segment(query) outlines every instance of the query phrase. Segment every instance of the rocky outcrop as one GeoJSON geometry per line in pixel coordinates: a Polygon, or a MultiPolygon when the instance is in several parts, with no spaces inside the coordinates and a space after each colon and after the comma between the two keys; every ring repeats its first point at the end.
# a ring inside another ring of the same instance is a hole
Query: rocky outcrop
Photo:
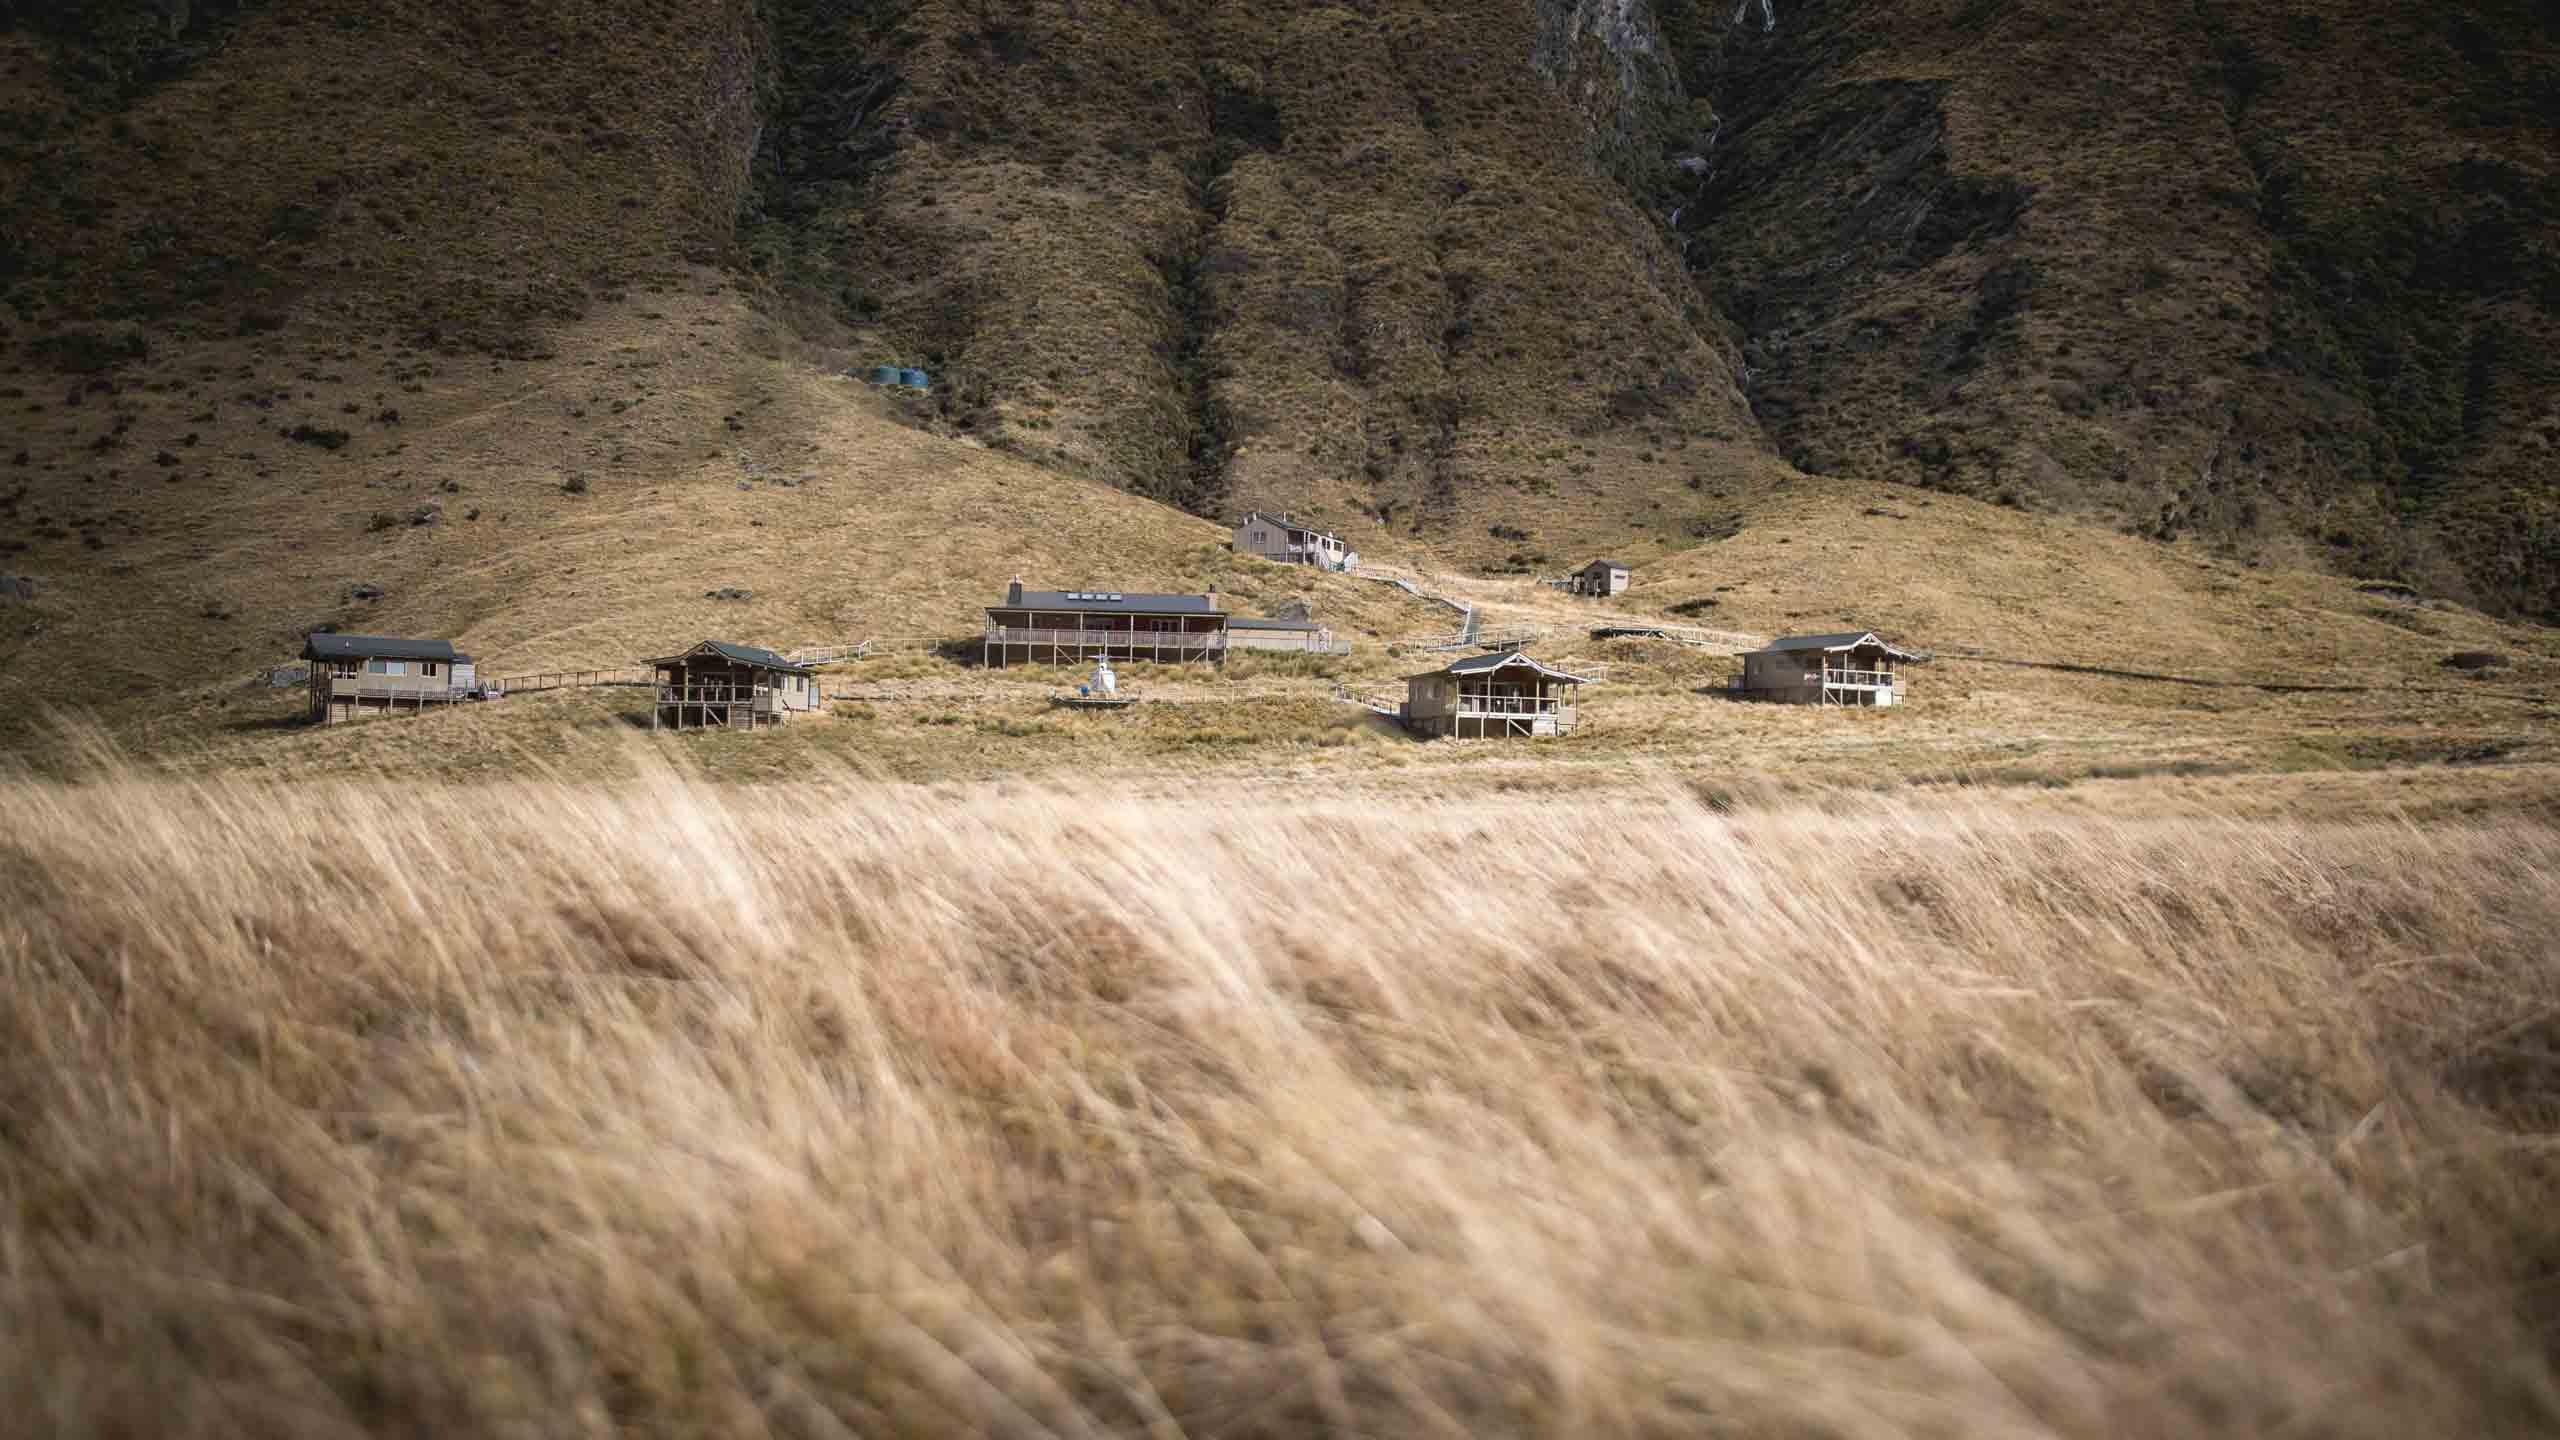
{"type": "Polygon", "coordinates": [[[1640,200],[1657,204],[1676,184],[1676,156],[1698,148],[1700,112],[1693,110],[1652,0],[1535,0],[1537,27],[1531,62],[1536,72],[1554,86],[1586,127],[1595,158],[1640,200]]]}
{"type": "Polygon", "coordinates": [[[2560,223],[2560,68],[2550,61],[2552,22],[2516,8],[2417,12],[2361,0],[2286,9],[2119,5],[2099,27],[2061,0],[2006,0],[1955,14],[1911,0],[1832,0],[1779,13],[1688,9],[1665,23],[1683,81],[1712,102],[1721,124],[1679,221],[1686,253],[1737,323],[1756,419],[1795,464],[2111,518],[2144,534],[2300,552],[2306,542],[2342,569],[2399,576],[2497,609],[2560,618],[2560,507],[2537,422],[2560,411],[2560,256],[2531,238],[2560,223]]]}

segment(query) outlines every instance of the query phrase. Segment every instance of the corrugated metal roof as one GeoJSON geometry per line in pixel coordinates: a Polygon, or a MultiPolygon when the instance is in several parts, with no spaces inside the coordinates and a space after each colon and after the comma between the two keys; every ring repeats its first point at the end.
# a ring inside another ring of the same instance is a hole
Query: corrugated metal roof
{"type": "Polygon", "coordinates": [[[1628,570],[1632,568],[1620,562],[1602,560],[1593,562],[1582,568],[1584,572],[1597,569],[1622,570],[1628,570]]]}
{"type": "Polygon", "coordinates": [[[687,659],[706,649],[735,663],[757,668],[797,674],[812,674],[811,667],[794,662],[774,652],[756,647],[713,640],[707,640],[684,652],[650,661],[651,665],[668,664],[687,659]]]}
{"type": "Polygon", "coordinates": [[[1871,631],[1785,637],[1774,641],[1759,653],[1785,653],[1846,650],[1871,642],[1898,658],[1916,658],[1915,653],[1900,648],[1883,641],[1871,631]]]}
{"type": "Polygon", "coordinates": [[[1236,523],[1239,528],[1257,517],[1286,529],[1300,530],[1333,538],[1332,533],[1321,528],[1296,522],[1282,515],[1255,510],[1247,512],[1245,516],[1236,523]]]}
{"type": "Polygon", "coordinates": [[[449,641],[315,633],[306,637],[305,658],[317,660],[357,659],[403,659],[449,661],[468,657],[458,657],[449,641]]]}
{"type": "Polygon", "coordinates": [[[1217,616],[1226,613],[1201,594],[1155,594],[1100,591],[1062,592],[1024,590],[1019,601],[1007,600],[986,607],[990,610],[1036,610],[1217,616]]]}
{"type": "Polygon", "coordinates": [[[1591,683],[1584,677],[1579,677],[1544,665],[1518,650],[1459,659],[1440,669],[1405,677],[1409,679],[1440,675],[1467,677],[1489,674],[1512,665],[1526,666],[1545,676],[1575,683],[1591,683]]]}
{"type": "Polygon", "coordinates": [[[1772,642],[1766,649],[1775,652],[1845,649],[1874,638],[1873,632],[1842,632],[1829,634],[1782,637],[1772,642]]]}

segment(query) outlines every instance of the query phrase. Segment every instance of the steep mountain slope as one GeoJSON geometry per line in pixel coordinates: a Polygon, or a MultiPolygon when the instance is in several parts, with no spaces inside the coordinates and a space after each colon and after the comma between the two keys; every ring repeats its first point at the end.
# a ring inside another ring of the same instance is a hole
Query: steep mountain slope
{"type": "Polygon", "coordinates": [[[766,207],[845,323],[923,356],[956,380],[955,420],[1001,447],[1206,511],[1270,504],[1340,524],[1363,516],[1452,543],[1478,563],[1604,540],[1684,544],[1708,481],[1765,464],[1719,321],[1639,196],[1665,149],[1688,145],[1692,120],[1641,5],[1473,3],[1303,7],[1197,0],[1134,8],[1054,0],[1006,9],[927,0],[911,5],[803,6],[784,53],[803,69],[804,107],[778,130],[766,207]]]}
{"type": "Polygon", "coordinates": [[[2247,542],[2306,533],[2354,569],[2397,573],[2513,611],[2560,613],[2560,498],[2547,469],[2560,428],[2559,73],[2550,7],[2503,4],[2428,9],[2339,0],[2236,7],[2149,3],[2088,10],[2045,0],[1811,0],[1782,9],[1773,28],[1697,13],[1679,33],[1690,86],[1714,96],[1725,121],[1699,201],[1683,217],[1692,252],[1740,327],[1756,413],[1789,459],[1810,468],[2111,513],[2160,537],[2192,531],[2247,542]]]}
{"type": "Polygon", "coordinates": [[[348,333],[524,355],[542,348],[545,330],[683,259],[715,260],[726,254],[769,92],[770,38],[755,0],[263,0],[190,5],[187,0],[22,0],[17,16],[0,6],[0,281],[14,348],[56,371],[94,375],[173,339],[272,331],[298,316],[348,333]]]}
{"type": "Polygon", "coordinates": [[[778,197],[830,145],[838,182],[804,231],[849,319],[963,373],[957,418],[999,443],[1202,509],[1268,501],[1410,527],[1482,565],[1585,545],[1672,547],[1716,524],[1691,497],[1752,468],[1763,444],[1802,466],[2098,515],[2160,538],[2186,533],[2406,578],[2514,612],[2560,611],[2560,534],[2543,465],[2560,427],[2555,376],[2555,69],[2549,12],[2514,2],[2439,12],[2337,0],[2232,9],[2161,0],[2111,8],[2103,25],[2061,0],[1808,0],[1802,4],[1525,0],[1303,8],[1197,1],[1118,11],[1057,2],[1005,13],[936,2],[808,13],[859,58],[829,91],[865,101],[806,128],[767,189],[778,197]]]}
{"type": "Polygon", "coordinates": [[[922,425],[1209,515],[1268,505],[1342,526],[1363,547],[1418,542],[1479,571],[1552,570],[1603,549],[1643,565],[1731,532],[1743,504],[1797,469],[1922,485],[2419,585],[2511,614],[2560,616],[2560,504],[2547,467],[2560,435],[2560,259],[2553,255],[2560,78],[2549,10],[2513,0],[2443,12],[2317,0],[2235,9],[2139,0],[2097,23],[2060,0],[1371,0],[1318,8],[1231,1],[963,0],[536,0],[17,0],[0,10],[0,333],[31,430],[79,434],[101,479],[143,465],[119,427],[88,435],[71,402],[148,380],[151,360],[226,335],[274,335],[277,370],[221,378],[278,406],[319,352],[386,344],[390,393],[469,353],[537,357],[581,314],[724,263],[827,364],[918,360],[944,381],[922,425]]]}

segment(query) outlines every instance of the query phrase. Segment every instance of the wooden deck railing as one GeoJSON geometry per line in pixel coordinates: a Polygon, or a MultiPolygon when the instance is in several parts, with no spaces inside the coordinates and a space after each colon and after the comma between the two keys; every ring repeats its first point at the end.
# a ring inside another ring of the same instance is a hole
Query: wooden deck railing
{"type": "Polygon", "coordinates": [[[1467,695],[1463,694],[1457,700],[1457,712],[1460,716],[1470,718],[1482,716],[1530,716],[1562,713],[1570,710],[1570,703],[1557,698],[1467,695]]]}
{"type": "Polygon", "coordinates": [[[661,705],[752,705],[770,709],[774,693],[770,686],[738,686],[722,684],[679,686],[658,685],[658,700],[661,705]]]}
{"type": "Polygon", "coordinates": [[[421,689],[363,685],[336,678],[328,683],[329,700],[380,701],[426,705],[457,703],[478,698],[471,689],[421,689]]]}
{"type": "Polygon", "coordinates": [[[1011,627],[987,627],[984,637],[988,643],[1043,647],[1108,648],[1115,651],[1155,651],[1194,650],[1204,652],[1226,649],[1228,642],[1225,632],[1166,632],[1123,630],[1093,630],[1011,627]]]}

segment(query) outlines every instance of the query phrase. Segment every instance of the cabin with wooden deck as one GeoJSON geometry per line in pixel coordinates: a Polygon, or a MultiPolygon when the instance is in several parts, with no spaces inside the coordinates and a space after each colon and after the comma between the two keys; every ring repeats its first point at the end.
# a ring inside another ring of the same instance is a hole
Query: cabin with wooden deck
{"type": "Polygon", "coordinates": [[[1252,510],[1232,527],[1232,547],[1237,554],[1248,554],[1281,563],[1306,564],[1333,571],[1346,571],[1356,566],[1358,555],[1349,551],[1341,537],[1279,516],[1252,510]]]}
{"type": "Polygon", "coordinates": [[[822,690],[811,668],[769,650],[707,639],[686,652],[648,662],[654,670],[656,693],[651,729],[725,728],[747,730],[782,723],[791,716],[818,711],[823,701],[822,690]]]}
{"type": "Polygon", "coordinates": [[[1517,649],[1456,660],[1443,668],[1407,677],[1408,695],[1399,718],[1414,733],[1461,738],[1557,736],[1570,733],[1577,721],[1571,698],[1576,688],[1589,681],[1539,663],[1517,649]]]}
{"type": "Polygon", "coordinates": [[[372,716],[411,713],[476,698],[478,692],[473,658],[457,653],[449,641],[316,633],[307,636],[303,657],[308,663],[309,717],[315,723],[331,724],[372,716]]]}
{"type": "Polygon", "coordinates": [[[1230,617],[1214,594],[1170,594],[1088,590],[1062,592],[1026,590],[1016,579],[1001,603],[986,607],[985,662],[990,668],[1020,663],[1076,664],[1095,659],[1222,662],[1230,644],[1230,617]]]}
{"type": "Polygon", "coordinates": [[[1918,662],[1923,657],[1884,642],[1873,631],[1784,637],[1764,649],[1747,653],[1737,687],[1743,698],[1781,703],[1883,707],[1904,703],[1900,666],[1918,662]]]}

